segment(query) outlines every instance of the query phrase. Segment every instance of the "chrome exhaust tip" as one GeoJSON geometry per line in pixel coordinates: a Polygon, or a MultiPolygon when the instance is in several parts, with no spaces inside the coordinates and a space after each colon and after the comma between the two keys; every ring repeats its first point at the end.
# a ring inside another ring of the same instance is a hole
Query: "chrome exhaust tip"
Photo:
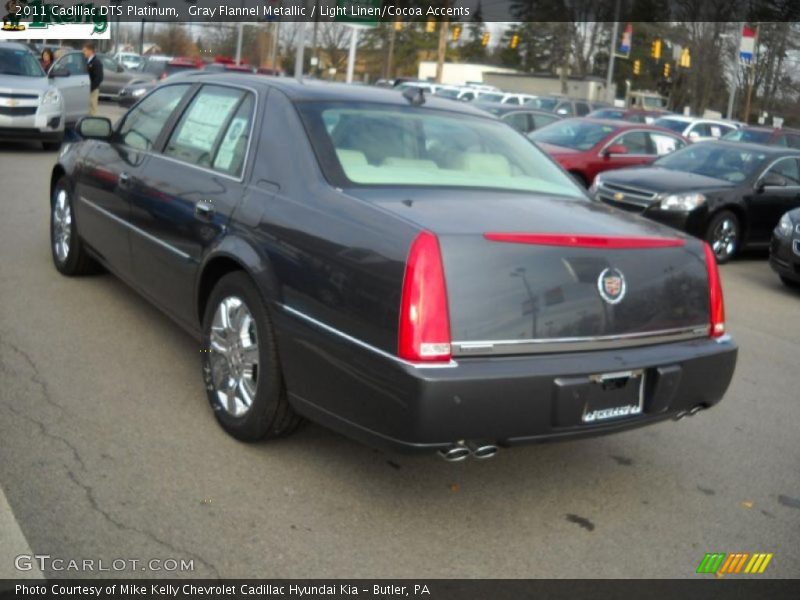
{"type": "Polygon", "coordinates": [[[465,460],[470,454],[470,449],[462,444],[455,444],[445,449],[439,450],[439,455],[445,460],[449,462],[457,462],[465,460]]]}
{"type": "Polygon", "coordinates": [[[678,421],[682,419],[688,415],[688,411],[681,411],[677,413],[671,418],[675,421],[678,421]]]}
{"type": "Polygon", "coordinates": [[[487,459],[496,455],[499,449],[495,444],[481,444],[481,445],[470,443],[468,445],[473,457],[477,459],[487,459]]]}
{"type": "Polygon", "coordinates": [[[697,414],[706,408],[702,405],[697,405],[688,411],[688,416],[693,416],[697,414]]]}

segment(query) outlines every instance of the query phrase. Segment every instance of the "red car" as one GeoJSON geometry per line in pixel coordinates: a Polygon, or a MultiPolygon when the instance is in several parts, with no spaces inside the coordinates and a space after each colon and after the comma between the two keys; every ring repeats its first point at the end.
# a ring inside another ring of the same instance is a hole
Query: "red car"
{"type": "Polygon", "coordinates": [[[688,140],[668,130],[648,125],[600,119],[578,118],[563,120],[533,132],[527,136],[586,187],[590,186],[597,174],[604,171],[647,164],[688,144],[688,140]]]}

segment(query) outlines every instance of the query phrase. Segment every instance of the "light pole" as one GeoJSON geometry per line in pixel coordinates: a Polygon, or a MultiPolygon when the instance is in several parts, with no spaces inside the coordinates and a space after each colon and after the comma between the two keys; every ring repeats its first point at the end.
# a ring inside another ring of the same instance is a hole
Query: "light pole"
{"type": "Polygon", "coordinates": [[[612,97],[613,76],[615,63],[615,55],[618,31],[620,8],[621,0],[616,0],[615,7],[615,14],[612,29],[612,33],[609,51],[609,59],[606,86],[606,92],[607,98],[612,104],[616,96],[612,97]]]}

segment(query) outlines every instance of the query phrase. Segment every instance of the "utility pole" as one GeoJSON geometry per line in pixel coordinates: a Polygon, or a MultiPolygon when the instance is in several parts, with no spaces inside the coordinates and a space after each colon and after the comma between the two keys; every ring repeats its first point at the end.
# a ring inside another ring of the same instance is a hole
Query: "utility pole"
{"type": "Polygon", "coordinates": [[[730,86],[727,110],[726,115],[726,119],[732,119],[738,80],[739,55],[741,44],[743,25],[742,23],[737,23],[738,33],[732,57],[731,86],[730,86]]]}
{"type": "Polygon", "coordinates": [[[274,21],[272,24],[272,38],[271,57],[270,64],[273,69],[277,69],[277,58],[279,43],[280,21],[274,21]]]}
{"type": "Polygon", "coordinates": [[[391,24],[389,35],[389,43],[384,78],[388,79],[392,78],[394,55],[396,36],[396,29],[395,29],[397,21],[396,21],[391,24]]]}
{"type": "Polygon", "coordinates": [[[614,72],[616,48],[617,39],[618,35],[620,10],[621,0],[616,0],[615,7],[615,12],[609,51],[609,59],[606,83],[606,90],[607,100],[613,104],[615,97],[612,97],[613,76],[614,72]]]}
{"type": "Polygon", "coordinates": [[[755,66],[758,56],[758,42],[760,25],[756,25],[755,34],[753,57],[749,66],[750,71],[748,75],[748,87],[747,94],[744,117],[743,120],[745,124],[749,124],[749,118],[751,106],[751,102],[755,76],[755,66]]]}
{"type": "Polygon", "coordinates": [[[295,23],[296,28],[298,26],[295,64],[294,73],[294,77],[299,80],[302,80],[303,74],[305,43],[305,35],[306,23],[302,21],[295,23]]]}
{"type": "MultiPolygon", "coordinates": [[[[439,37],[438,41],[437,56],[436,77],[435,79],[437,83],[442,83],[445,58],[447,45],[447,41],[449,30],[449,20],[445,19],[440,24],[439,37]]],[[[445,7],[447,7],[448,2],[445,2],[445,7]]]]}

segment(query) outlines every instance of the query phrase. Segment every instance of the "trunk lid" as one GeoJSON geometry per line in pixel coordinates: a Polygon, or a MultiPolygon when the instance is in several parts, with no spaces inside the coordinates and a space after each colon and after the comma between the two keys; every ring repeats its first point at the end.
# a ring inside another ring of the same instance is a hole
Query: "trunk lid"
{"type": "Polygon", "coordinates": [[[357,195],[438,235],[444,266],[454,355],[527,353],[560,351],[652,343],[656,339],[685,339],[709,334],[709,292],[703,247],[699,241],[640,217],[612,209],[600,203],[496,191],[384,190],[356,190],[357,195]],[[539,238],[520,240],[503,234],[537,234],[539,238]]]}

